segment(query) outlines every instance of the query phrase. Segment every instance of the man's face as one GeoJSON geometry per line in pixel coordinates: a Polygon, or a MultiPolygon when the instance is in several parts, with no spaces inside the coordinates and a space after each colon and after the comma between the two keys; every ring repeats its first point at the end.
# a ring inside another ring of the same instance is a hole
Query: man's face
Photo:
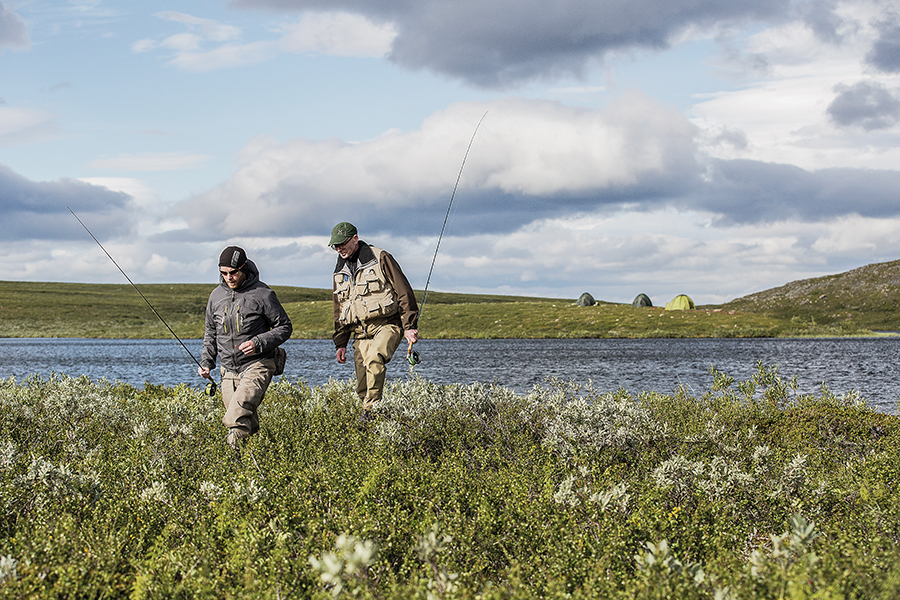
{"type": "Polygon", "coordinates": [[[227,286],[231,289],[236,289],[246,280],[246,273],[237,269],[231,269],[224,266],[220,266],[220,272],[224,279],[227,286]]]}
{"type": "Polygon", "coordinates": [[[358,248],[359,240],[358,235],[355,235],[340,245],[335,245],[334,248],[342,258],[346,259],[353,255],[358,248]]]}

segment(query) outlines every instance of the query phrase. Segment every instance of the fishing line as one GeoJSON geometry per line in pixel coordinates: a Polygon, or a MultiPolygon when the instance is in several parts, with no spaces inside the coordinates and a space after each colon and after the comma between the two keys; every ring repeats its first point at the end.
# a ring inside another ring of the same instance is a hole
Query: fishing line
{"type": "MultiPolygon", "coordinates": [[[[146,303],[152,311],[166,327],[173,336],[196,364],[202,369],[203,367],[179,337],[173,330],[147,299],[135,284],[84,223],[70,207],[66,207],[84,228],[103,251],[128,281],[134,289],[146,303]]],[[[210,383],[207,387],[207,393],[211,396],[215,394],[216,388],[216,382],[210,378],[210,383]]]]}
{"type": "MultiPolygon", "coordinates": [[[[425,287],[421,304],[419,308],[418,320],[420,323],[427,298],[428,289],[443,235],[448,221],[452,206],[466,161],[478,130],[489,111],[486,111],[478,122],[472,135],[463,158],[448,206],[442,226],[433,256],[425,287]]],[[[420,361],[418,352],[412,351],[412,343],[408,344],[407,358],[410,365],[418,364],[420,361]]]]}

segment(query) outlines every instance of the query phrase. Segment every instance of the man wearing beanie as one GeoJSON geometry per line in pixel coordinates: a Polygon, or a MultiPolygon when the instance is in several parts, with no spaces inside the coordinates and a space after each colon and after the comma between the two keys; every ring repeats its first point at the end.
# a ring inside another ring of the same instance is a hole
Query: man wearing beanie
{"type": "Polygon", "coordinates": [[[405,336],[410,345],[417,342],[418,307],[413,290],[395,259],[386,251],[359,240],[356,227],[343,221],[333,228],[329,245],[339,253],[333,279],[334,305],[334,340],[337,362],[346,363],[346,347],[351,337],[354,337],[353,349],[358,396],[362,401],[362,420],[367,420],[373,405],[382,398],[387,364],[405,336]]]}
{"type": "Polygon", "coordinates": [[[221,254],[219,260],[220,284],[211,292],[206,310],[204,343],[198,375],[211,380],[210,370],[216,367],[217,357],[221,366],[221,388],[225,414],[222,421],[229,430],[225,443],[238,450],[239,443],[259,430],[257,410],[272,379],[277,367],[283,369],[284,352],[279,348],[292,334],[292,323],[273,291],[259,279],[259,271],[241,247],[229,246],[221,254]]]}

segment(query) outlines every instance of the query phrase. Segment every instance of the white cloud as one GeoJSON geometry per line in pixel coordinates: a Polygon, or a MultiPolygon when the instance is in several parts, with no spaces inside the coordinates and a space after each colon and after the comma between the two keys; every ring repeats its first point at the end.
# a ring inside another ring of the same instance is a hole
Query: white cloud
{"type": "MultiPolygon", "coordinates": [[[[460,103],[426,118],[420,131],[408,133],[388,132],[373,140],[352,144],[333,139],[323,141],[293,140],[282,145],[260,138],[247,145],[237,162],[237,170],[228,182],[183,204],[184,215],[196,228],[214,227],[223,234],[301,231],[322,227],[340,212],[357,213],[400,209],[433,212],[443,211],[476,123],[487,108],[489,112],[474,142],[461,186],[471,196],[476,193],[502,196],[482,205],[483,210],[500,210],[497,216],[517,209],[502,204],[516,201],[538,203],[541,211],[584,202],[583,194],[594,196],[601,190],[636,185],[648,185],[658,178],[682,178],[693,169],[693,127],[679,114],[636,93],[625,94],[607,112],[574,108],[551,102],[508,98],[490,103],[460,103]],[[244,209],[249,203],[255,207],[251,215],[244,209]]],[[[523,203],[520,219],[530,212],[523,203]]]]}
{"type": "Polygon", "coordinates": [[[159,47],[176,51],[181,53],[198,51],[201,47],[201,43],[209,39],[193,33],[182,33],[170,36],[158,43],[159,47]]]}
{"type": "Polygon", "coordinates": [[[185,70],[197,72],[257,63],[270,58],[274,53],[274,44],[270,42],[254,42],[239,44],[232,43],[241,37],[243,31],[238,27],[222,23],[212,19],[202,18],[174,11],[165,11],[154,14],[158,18],[186,25],[187,31],[169,36],[159,41],[149,38],[136,41],[131,46],[133,52],[138,53],[159,49],[174,52],[168,63],[185,70]]]}
{"type": "Polygon", "coordinates": [[[156,253],[153,253],[147,262],[145,268],[147,275],[153,278],[163,277],[169,274],[172,267],[172,261],[156,253]]]}
{"type": "Polygon", "coordinates": [[[149,38],[136,41],[131,46],[132,52],[145,52],[158,48],[162,48],[180,53],[199,51],[204,43],[211,42],[219,43],[228,42],[240,38],[241,34],[240,28],[210,19],[205,19],[174,11],[164,11],[152,15],[158,18],[183,24],[187,27],[188,31],[169,36],[158,42],[149,38]]]}
{"type": "Polygon", "coordinates": [[[154,39],[145,38],[137,41],[132,44],[131,48],[133,52],[138,53],[147,52],[160,46],[154,39]]]}
{"type": "Polygon", "coordinates": [[[8,136],[18,132],[47,122],[53,119],[53,115],[44,111],[26,108],[6,107],[0,107],[0,136],[8,136]]]}
{"type": "MultiPolygon", "coordinates": [[[[647,293],[658,306],[680,293],[688,293],[698,304],[719,303],[798,279],[826,275],[898,255],[900,247],[895,235],[900,219],[845,219],[814,225],[789,220],[769,226],[709,227],[710,215],[666,209],[647,211],[620,211],[613,214],[589,214],[536,221],[506,236],[459,235],[451,228],[443,239],[430,287],[432,291],[512,294],[576,299],[585,290],[598,299],[628,303],[639,293],[647,293]],[[843,257],[839,262],[831,258],[837,253],[843,257]],[[854,232],[871,231],[871,237],[854,232]]],[[[188,234],[180,241],[150,241],[145,237],[104,241],[104,245],[135,281],[215,282],[215,258],[225,244],[243,245],[262,271],[262,279],[269,284],[327,288],[336,255],[327,246],[327,231],[321,236],[279,237],[232,236],[218,241],[197,242],[188,234]]],[[[0,267],[0,279],[58,280],[61,272],[68,281],[119,282],[122,277],[90,240],[49,244],[25,240],[7,253],[0,267]]],[[[361,229],[361,237],[388,249],[399,261],[415,289],[424,287],[437,236],[392,235],[361,229]]]]}
{"type": "Polygon", "coordinates": [[[900,242],[897,237],[897,232],[900,228],[900,218],[867,218],[856,215],[849,215],[829,223],[823,228],[823,232],[812,245],[813,249],[823,255],[834,255],[853,256],[864,258],[872,253],[889,254],[900,257],[900,242]]]}
{"type": "Polygon", "coordinates": [[[156,17],[167,20],[184,24],[192,31],[196,31],[197,38],[206,41],[214,41],[218,42],[229,41],[240,37],[241,33],[241,29],[235,26],[224,24],[212,19],[202,18],[174,11],[164,11],[155,14],[156,17]]]}
{"type": "Polygon", "coordinates": [[[158,198],[155,191],[144,182],[138,179],[119,177],[86,177],[77,179],[92,185],[101,186],[113,191],[122,192],[132,197],[137,205],[142,206],[147,206],[158,202],[158,198]]]}
{"type": "Polygon", "coordinates": [[[843,2],[836,7],[843,26],[839,27],[840,43],[820,39],[810,28],[796,21],[763,30],[745,40],[744,49],[747,54],[764,58],[768,70],[737,89],[700,97],[691,109],[694,123],[711,133],[708,139],[721,141],[716,132],[729,131],[742,137],[743,145],[713,144],[705,148],[711,155],[721,158],[744,158],[795,165],[811,171],[831,167],[849,167],[894,169],[900,161],[900,129],[887,127],[863,136],[857,131],[838,128],[828,114],[829,108],[840,90],[863,81],[888,89],[900,87],[900,74],[875,74],[865,63],[864,59],[876,34],[872,22],[884,7],[876,2],[843,2]]]}
{"type": "Polygon", "coordinates": [[[485,125],[485,137],[478,142],[483,148],[479,164],[482,171],[486,171],[484,185],[505,191],[536,195],[552,193],[577,193],[592,189],[633,184],[642,177],[668,171],[684,159],[691,160],[694,130],[682,116],[639,93],[628,92],[616,100],[607,111],[575,109],[558,104],[508,100],[496,103],[485,125]]]}
{"type": "MultiPolygon", "coordinates": [[[[656,304],[666,303],[679,293],[689,294],[697,303],[720,303],[797,279],[826,275],[864,264],[874,255],[885,261],[900,253],[900,244],[892,234],[900,224],[897,219],[840,220],[813,225],[790,220],[770,225],[715,228],[709,226],[710,215],[667,209],[648,211],[621,211],[612,215],[590,214],[537,221],[503,237],[484,235],[470,236],[448,235],[443,240],[432,280],[432,289],[477,293],[494,293],[502,285],[508,293],[576,299],[585,290],[599,299],[628,303],[639,293],[647,293],[656,304]],[[845,236],[848,226],[854,231],[870,230],[874,224],[875,240],[859,234],[845,236]],[[834,247],[834,236],[843,237],[839,248],[834,247]],[[832,259],[837,249],[843,256],[841,260],[832,259]]],[[[379,236],[375,241],[397,256],[415,287],[422,287],[434,248],[433,240],[379,236]]]]}
{"type": "Polygon", "coordinates": [[[61,134],[58,127],[55,114],[42,110],[30,108],[6,106],[0,106],[0,147],[40,142],[49,139],[59,137],[61,134]]]}
{"type": "MultiPolygon", "coordinates": [[[[87,282],[92,283],[127,283],[122,274],[93,240],[88,237],[87,241],[58,244],[52,253],[31,244],[24,245],[14,254],[26,254],[28,258],[27,274],[19,265],[0,266],[0,276],[7,275],[22,280],[87,282]],[[56,277],[47,278],[55,269],[56,277]],[[63,278],[58,277],[60,273],[65,273],[63,278]]],[[[198,273],[197,261],[192,261],[193,254],[188,253],[178,257],[173,262],[172,257],[159,254],[157,245],[149,243],[144,239],[132,239],[103,241],[103,247],[121,268],[136,283],[155,281],[174,282],[188,282],[202,280],[198,273]]]]}
{"type": "Polygon", "coordinates": [[[284,34],[278,43],[285,51],[293,53],[318,53],[331,56],[382,57],[386,55],[397,33],[395,28],[391,23],[377,24],[362,16],[343,12],[335,13],[306,13],[298,22],[281,25],[278,30],[284,34]]]}
{"type": "Polygon", "coordinates": [[[257,64],[273,58],[277,53],[274,43],[262,41],[239,45],[226,44],[210,50],[201,52],[178,52],[168,63],[185,71],[200,72],[257,64]]]}
{"type": "Polygon", "coordinates": [[[234,42],[242,36],[242,29],[210,19],[196,17],[182,13],[169,11],[155,14],[159,18],[184,24],[189,30],[158,40],[148,38],[135,41],[130,48],[136,53],[160,50],[173,52],[169,64],[186,71],[201,72],[261,63],[273,59],[283,53],[297,54],[308,53],[347,57],[384,57],[397,33],[390,23],[376,23],[364,17],[344,12],[307,14],[297,21],[278,25],[271,30],[281,37],[241,43],[234,42]]]}
{"type": "Polygon", "coordinates": [[[127,177],[87,177],[78,179],[79,181],[106,188],[112,191],[124,193],[131,197],[130,209],[131,215],[135,221],[136,234],[142,240],[147,237],[176,230],[183,230],[185,225],[182,219],[172,218],[169,212],[170,206],[160,200],[159,193],[145,181],[140,179],[127,177]]]}

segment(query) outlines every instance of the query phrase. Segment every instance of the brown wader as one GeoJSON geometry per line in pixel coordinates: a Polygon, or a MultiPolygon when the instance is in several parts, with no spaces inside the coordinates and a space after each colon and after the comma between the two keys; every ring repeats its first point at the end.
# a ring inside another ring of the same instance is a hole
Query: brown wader
{"type": "Polygon", "coordinates": [[[373,404],[382,398],[386,374],[386,365],[391,359],[404,337],[402,328],[394,322],[397,317],[381,319],[377,322],[366,323],[363,330],[358,330],[353,343],[355,372],[357,381],[356,391],[363,404],[363,411],[371,408],[373,404]]]}
{"type": "Polygon", "coordinates": [[[248,437],[259,430],[258,409],[275,372],[275,359],[261,359],[248,365],[241,374],[233,373],[221,367],[221,384],[222,398],[225,410],[222,422],[229,430],[227,442],[233,446],[238,440],[248,437]]]}

